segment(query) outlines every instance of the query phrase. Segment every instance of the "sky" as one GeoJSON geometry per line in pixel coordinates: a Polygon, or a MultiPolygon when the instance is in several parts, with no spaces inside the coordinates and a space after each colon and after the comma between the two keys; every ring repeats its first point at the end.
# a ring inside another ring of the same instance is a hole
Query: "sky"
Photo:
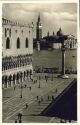
{"type": "Polygon", "coordinates": [[[77,32],[77,4],[75,3],[50,3],[46,4],[36,3],[24,3],[26,4],[20,3],[22,4],[18,3],[8,3],[6,4],[7,3],[3,4],[2,11],[3,17],[13,21],[17,21],[23,24],[31,24],[32,21],[34,24],[34,36],[35,34],[36,28],[36,24],[39,13],[40,13],[41,20],[42,26],[42,28],[43,36],[45,36],[49,30],[50,34],[51,36],[53,32],[54,31],[56,35],[56,33],[61,26],[63,33],[64,34],[71,34],[76,36],[77,32]]]}

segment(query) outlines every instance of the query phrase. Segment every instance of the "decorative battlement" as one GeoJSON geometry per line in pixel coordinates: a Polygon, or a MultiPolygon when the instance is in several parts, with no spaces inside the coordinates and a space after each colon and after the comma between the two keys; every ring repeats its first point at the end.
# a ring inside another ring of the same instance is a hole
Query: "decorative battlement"
{"type": "Polygon", "coordinates": [[[5,18],[2,18],[2,25],[8,25],[15,26],[26,27],[30,27],[25,24],[20,24],[20,23],[15,21],[15,22],[5,18]]]}

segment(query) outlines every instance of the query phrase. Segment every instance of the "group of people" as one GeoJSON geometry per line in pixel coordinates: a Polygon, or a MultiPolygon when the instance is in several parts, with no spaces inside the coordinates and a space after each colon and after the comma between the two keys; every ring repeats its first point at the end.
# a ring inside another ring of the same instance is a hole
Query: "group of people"
{"type": "MultiPolygon", "coordinates": [[[[45,97],[40,96],[36,96],[36,100],[37,99],[39,106],[41,103],[41,102],[45,101],[45,98],[45,97]]],[[[47,100],[46,101],[55,101],[55,99],[54,95],[47,95],[47,100]]]]}
{"type": "Polygon", "coordinates": [[[34,71],[37,73],[52,73],[50,74],[54,73],[59,72],[59,68],[53,67],[55,68],[44,67],[40,67],[38,66],[34,68],[34,71]]]}
{"type": "Polygon", "coordinates": [[[23,55],[25,56],[18,56],[13,58],[9,57],[7,57],[3,58],[2,63],[2,69],[3,71],[6,70],[15,68],[23,66],[30,65],[32,62],[32,58],[31,57],[26,55],[27,56],[23,55]]]}
{"type": "Polygon", "coordinates": [[[23,72],[17,72],[17,74],[12,74],[11,76],[11,73],[8,77],[8,75],[3,75],[2,78],[2,84],[6,85],[4,86],[7,87],[7,84],[11,86],[12,81],[14,86],[16,84],[23,81],[24,80],[26,79],[24,78],[30,78],[31,79],[32,74],[32,70],[29,71],[27,70],[23,72]]]}

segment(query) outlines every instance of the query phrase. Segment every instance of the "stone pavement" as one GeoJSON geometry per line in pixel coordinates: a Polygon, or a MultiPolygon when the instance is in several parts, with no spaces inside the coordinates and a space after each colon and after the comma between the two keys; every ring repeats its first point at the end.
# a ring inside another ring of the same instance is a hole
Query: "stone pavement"
{"type": "MultiPolygon", "coordinates": [[[[52,99],[52,95],[53,95],[55,99],[70,83],[73,79],[73,78],[68,79],[64,79],[58,78],[55,76],[52,82],[49,78],[47,84],[45,80],[41,80],[40,82],[40,86],[42,87],[38,88],[39,84],[39,80],[36,84],[33,84],[29,82],[27,84],[27,88],[24,88],[23,91],[23,99],[19,98],[20,94],[20,90],[18,86],[16,90],[15,89],[15,93],[14,91],[13,88],[11,88],[13,91],[12,90],[13,96],[13,97],[9,99],[8,98],[5,102],[5,100],[3,100],[3,122],[6,122],[11,123],[15,122],[15,119],[17,119],[17,114],[21,112],[23,116],[22,117],[22,121],[23,123],[32,122],[40,122],[44,123],[48,122],[52,119],[51,117],[47,117],[39,116],[40,113],[51,103],[52,99]],[[40,105],[37,99],[36,96],[39,96],[39,98],[43,98],[43,101],[41,101],[40,105]],[[29,88],[31,85],[32,89],[30,92],[29,88]],[[55,90],[57,87],[58,91],[56,94],[55,90]],[[28,104],[28,108],[26,110],[26,103],[28,104]],[[48,100],[48,95],[50,96],[50,100],[48,100]]],[[[52,121],[56,122],[60,122],[60,119],[58,118],[53,118],[56,119],[52,121]]],[[[11,92],[11,91],[10,89],[10,94],[11,92]]],[[[5,96],[5,91],[4,94],[5,96]]],[[[9,92],[8,94],[10,95],[9,92]]]]}

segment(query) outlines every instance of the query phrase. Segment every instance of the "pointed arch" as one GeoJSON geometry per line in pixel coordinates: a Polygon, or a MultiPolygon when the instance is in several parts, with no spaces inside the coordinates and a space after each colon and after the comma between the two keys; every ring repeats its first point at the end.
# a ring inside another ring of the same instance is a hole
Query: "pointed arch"
{"type": "Polygon", "coordinates": [[[17,41],[17,49],[21,48],[20,47],[20,38],[18,36],[17,41]]]}
{"type": "Polygon", "coordinates": [[[10,49],[10,41],[9,36],[6,40],[6,49],[10,49]]]}
{"type": "Polygon", "coordinates": [[[26,36],[25,47],[28,48],[28,42],[29,42],[27,37],[26,36]]]}

